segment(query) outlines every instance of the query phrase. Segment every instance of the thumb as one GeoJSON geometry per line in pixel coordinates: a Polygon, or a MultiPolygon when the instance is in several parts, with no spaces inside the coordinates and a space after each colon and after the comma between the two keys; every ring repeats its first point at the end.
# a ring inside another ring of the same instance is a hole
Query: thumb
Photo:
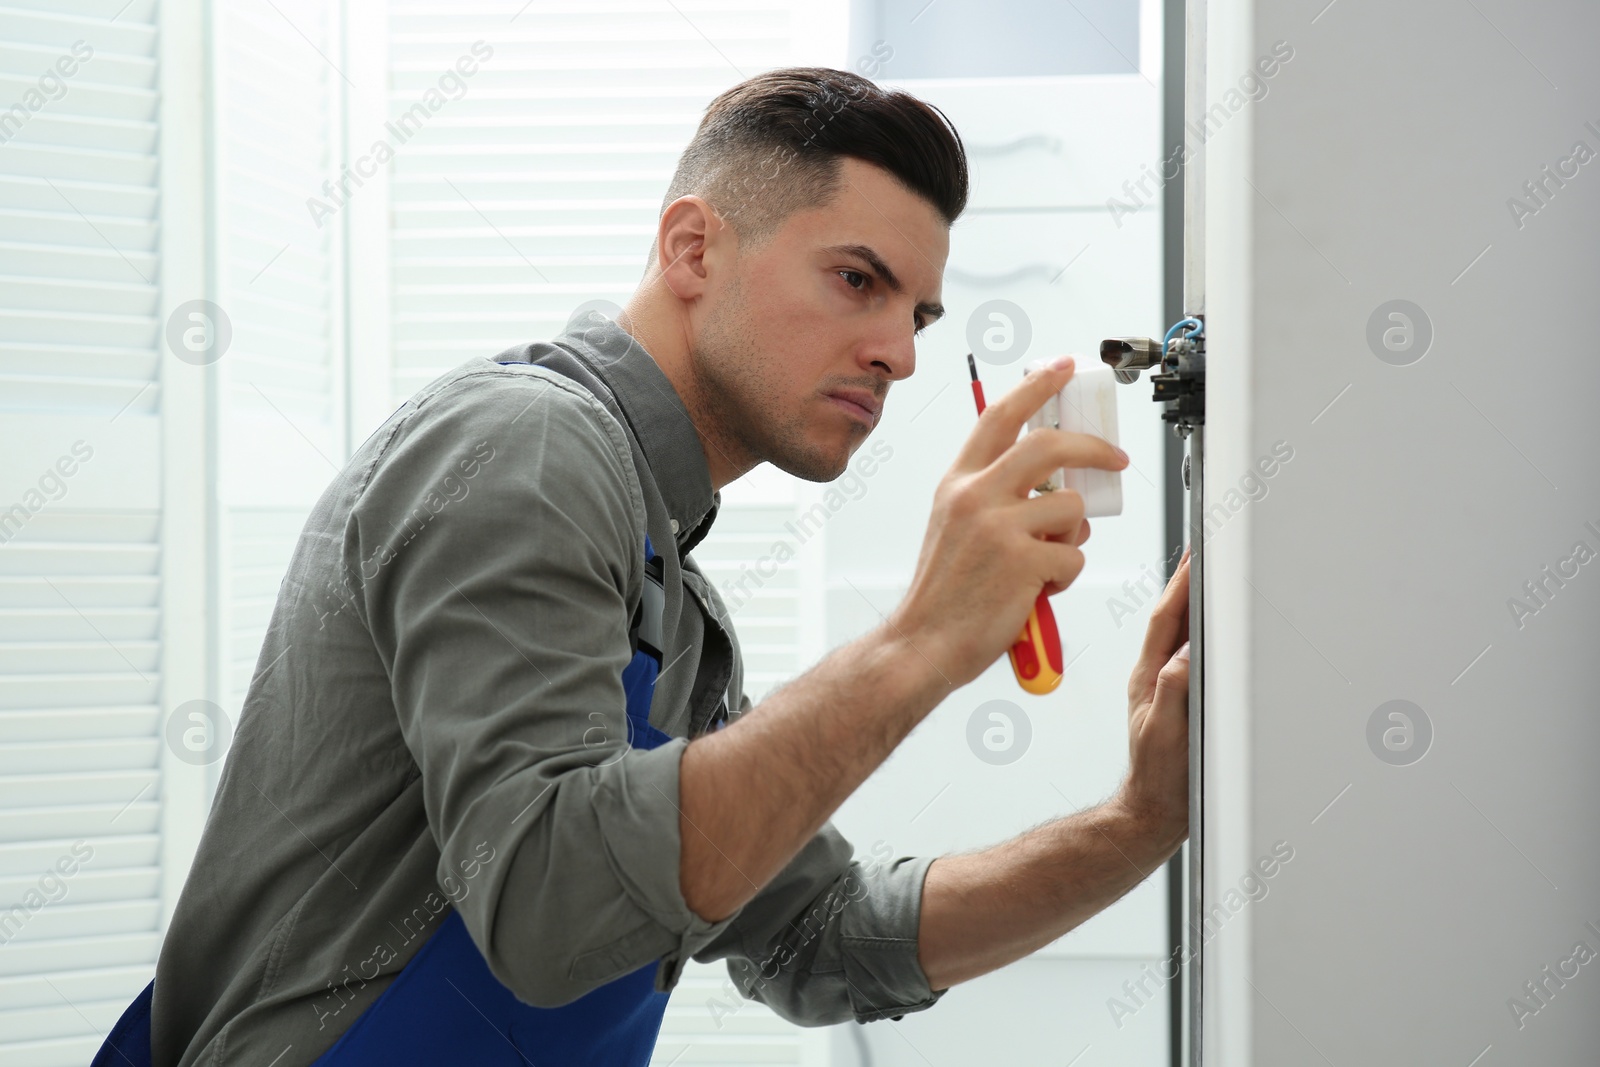
{"type": "Polygon", "coordinates": [[[1175,699],[1181,700],[1186,708],[1190,670],[1190,644],[1186,640],[1173,654],[1159,672],[1156,687],[1155,702],[1159,707],[1175,699]]]}

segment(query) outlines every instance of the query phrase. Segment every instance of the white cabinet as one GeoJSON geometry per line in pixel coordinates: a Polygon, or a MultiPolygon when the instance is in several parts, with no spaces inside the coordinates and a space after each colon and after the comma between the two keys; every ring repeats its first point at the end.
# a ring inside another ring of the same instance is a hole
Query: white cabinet
{"type": "MultiPolygon", "coordinates": [[[[1156,206],[1114,217],[1105,202],[1158,157],[1157,91],[1140,76],[907,81],[902,86],[945,111],[970,149],[971,205],[954,226],[942,293],[948,316],[922,335],[915,375],[894,385],[875,439],[893,450],[861,499],[833,519],[827,549],[829,643],[834,645],[874,626],[902,595],[913,570],[934,488],[976,421],[966,363],[969,322],[1006,300],[1032,335],[1026,351],[1006,362],[979,360],[979,371],[991,402],[1020,379],[1028,360],[1071,352],[1096,363],[1102,337],[1155,328],[1160,298],[1160,215],[1156,206]]],[[[1123,585],[1163,571],[1163,428],[1146,385],[1119,391],[1121,439],[1133,462],[1123,475],[1124,514],[1094,521],[1086,568],[1072,588],[1053,599],[1069,666],[1062,688],[1043,698],[1022,692],[1003,657],[975,682],[949,696],[841,810],[836,823],[864,851],[883,841],[897,854],[933,855],[996,843],[1048,819],[1093,805],[1114,790],[1127,767],[1126,685],[1143,633],[1149,598],[1135,605],[1123,585]],[[1015,744],[1027,746],[1013,762],[985,762],[968,742],[970,724],[992,700],[1008,702],[1015,744]]],[[[917,1049],[943,1050],[957,1063],[1004,1048],[1008,1063],[1064,1063],[1090,1043],[1117,1050],[1105,1062],[1157,1065],[1166,1063],[1167,994],[1145,980],[1153,995],[1133,1020],[1114,1017],[1106,1002],[1167,952],[1166,878],[1163,868],[1109,909],[1028,960],[957,988],[935,1009],[865,1030],[879,1063],[921,1063],[917,1049]]]]}

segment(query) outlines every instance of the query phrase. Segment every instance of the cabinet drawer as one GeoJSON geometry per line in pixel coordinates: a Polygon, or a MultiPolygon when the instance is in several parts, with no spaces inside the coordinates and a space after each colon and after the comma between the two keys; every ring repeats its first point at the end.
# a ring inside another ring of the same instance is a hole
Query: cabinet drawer
{"type": "Polygon", "coordinates": [[[995,359],[979,369],[999,383],[1018,380],[1026,361],[1074,352],[1095,360],[1103,337],[1159,329],[1160,217],[1153,209],[1113,221],[1107,211],[1078,213],[1037,213],[971,216],[959,219],[951,231],[951,250],[942,293],[953,341],[965,346],[968,322],[985,302],[1002,298],[1018,306],[1026,314],[1032,337],[1025,350],[1004,364],[995,359]]]}
{"type": "Polygon", "coordinates": [[[1124,182],[1138,181],[1145,167],[1155,168],[1159,157],[1159,95],[1156,87],[1136,74],[990,79],[910,80],[894,83],[941,109],[957,129],[967,150],[972,182],[969,210],[1104,206],[1109,196],[1125,197],[1124,182]]]}

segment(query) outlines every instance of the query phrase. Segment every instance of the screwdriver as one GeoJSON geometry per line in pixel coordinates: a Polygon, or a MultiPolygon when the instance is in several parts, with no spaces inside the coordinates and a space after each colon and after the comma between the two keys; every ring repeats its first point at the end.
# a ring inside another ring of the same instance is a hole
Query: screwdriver
{"type": "MultiPolygon", "coordinates": [[[[1063,658],[1059,633],[1049,600],[1041,589],[1023,630],[1008,652],[1013,672],[1020,686],[1027,692],[1038,695],[1048,694],[1060,684],[1063,676],[1063,658]]],[[[980,417],[987,406],[973,356],[970,352],[967,357],[977,411],[980,417]]]]}

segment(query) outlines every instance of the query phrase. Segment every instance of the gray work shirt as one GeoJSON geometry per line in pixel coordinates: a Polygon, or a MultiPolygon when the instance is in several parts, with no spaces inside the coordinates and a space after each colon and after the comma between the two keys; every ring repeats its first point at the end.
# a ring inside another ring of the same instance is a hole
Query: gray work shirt
{"type": "Polygon", "coordinates": [[[656,960],[658,989],[673,988],[685,959],[726,960],[735,985],[795,1022],[814,1025],[897,1016],[937,1001],[916,958],[924,858],[895,858],[886,846],[861,859],[829,824],[735,916],[713,924],[693,914],[680,894],[679,761],[690,738],[749,711],[738,644],[721,598],[687,553],[707,534],[718,506],[699,438],[679,397],[652,358],[620,327],[592,319],[547,342],[469,361],[422,389],[359,449],[312,510],[286,573],[199,848],[162,946],[156,973],[152,1023],[154,1064],[309,1064],[357,1019],[454,908],[497,978],[526,1003],[555,1007],[656,960]],[[649,751],[628,747],[621,673],[630,658],[629,625],[642,594],[645,534],[664,563],[663,665],[649,719],[673,739],[649,751]]]}

